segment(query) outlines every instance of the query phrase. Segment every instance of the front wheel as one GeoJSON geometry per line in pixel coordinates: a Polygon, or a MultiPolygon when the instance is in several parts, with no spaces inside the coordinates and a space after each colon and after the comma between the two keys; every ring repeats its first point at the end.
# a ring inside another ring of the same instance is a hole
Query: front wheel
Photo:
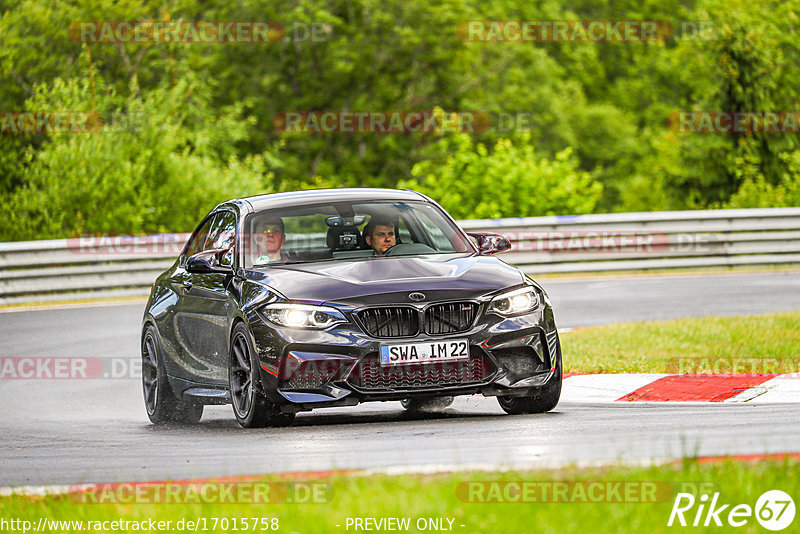
{"type": "Polygon", "coordinates": [[[556,370],[550,381],[541,388],[537,390],[533,396],[518,397],[497,396],[501,408],[507,413],[513,415],[520,414],[542,413],[547,412],[555,408],[560,398],[562,383],[562,361],[560,343],[559,339],[556,346],[556,351],[557,363],[556,370]]]}
{"type": "Polygon", "coordinates": [[[142,335],[142,380],[144,400],[147,414],[151,422],[157,424],[173,422],[179,423],[192,424],[199,422],[202,416],[204,405],[195,401],[184,401],[175,396],[171,389],[167,379],[156,331],[154,326],[148,324],[144,329],[142,335]]]}
{"type": "Polygon", "coordinates": [[[229,380],[233,410],[237,420],[243,428],[258,428],[270,426],[289,426],[293,421],[296,414],[289,414],[281,413],[278,407],[266,398],[259,380],[259,366],[255,351],[252,347],[248,330],[244,323],[239,322],[233,329],[229,359],[229,380]]]}

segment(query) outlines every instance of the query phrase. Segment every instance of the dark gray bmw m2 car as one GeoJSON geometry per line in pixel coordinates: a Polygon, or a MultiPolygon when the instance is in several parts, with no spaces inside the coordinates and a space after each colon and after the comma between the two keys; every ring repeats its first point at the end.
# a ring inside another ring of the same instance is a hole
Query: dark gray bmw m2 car
{"type": "Polygon", "coordinates": [[[296,413],[322,407],[349,406],[368,401],[400,401],[408,411],[448,407],[455,396],[477,394],[496,396],[502,409],[511,414],[543,412],[553,409],[559,401],[562,379],[561,349],[550,301],[540,286],[493,255],[511,249],[507,238],[489,233],[466,234],[436,202],[421,194],[408,190],[344,189],[282,193],[233,200],[219,205],[201,220],[176,262],[156,280],[145,310],[141,337],[143,388],[147,413],[152,422],[198,422],[205,405],[232,403],[235,417],[243,427],[290,425],[296,413]]]}

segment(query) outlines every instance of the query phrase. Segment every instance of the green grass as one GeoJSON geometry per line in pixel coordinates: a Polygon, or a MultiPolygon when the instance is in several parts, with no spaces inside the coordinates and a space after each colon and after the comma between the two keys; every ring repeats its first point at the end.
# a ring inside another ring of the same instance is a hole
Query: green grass
{"type": "MultiPolygon", "coordinates": [[[[510,532],[647,533],[675,531],[666,526],[675,497],[680,490],[696,495],[720,493],[719,502],[754,506],[762,492],[774,489],[784,490],[797,501],[800,497],[800,478],[791,474],[797,472],[797,464],[789,459],[773,459],[750,463],[728,461],[717,463],[699,463],[689,460],[679,464],[642,468],[620,467],[514,472],[481,472],[432,475],[362,475],[302,481],[332,485],[329,502],[314,504],[206,504],[81,504],[64,496],[0,498],[0,516],[38,522],[39,517],[65,520],[102,521],[115,519],[177,521],[181,519],[205,518],[210,531],[223,532],[223,528],[210,529],[212,518],[278,518],[281,532],[313,533],[354,532],[353,526],[346,530],[347,518],[411,517],[411,532],[416,532],[415,522],[420,518],[453,518],[453,532],[466,534],[510,532]],[[471,502],[467,488],[480,488],[473,492],[473,501],[489,495],[488,489],[509,481],[544,484],[549,489],[568,484],[570,489],[555,502],[471,502]],[[628,482],[627,488],[657,488],[627,502],[605,502],[601,495],[598,503],[588,497],[589,482],[608,484],[628,482]],[[587,497],[583,499],[577,489],[585,489],[587,497]]],[[[754,517],[738,532],[764,532],[754,517]]],[[[726,532],[730,527],[689,528],[693,531],[726,532]]],[[[696,506],[685,516],[692,522],[696,506]]]]}
{"type": "Polygon", "coordinates": [[[800,312],[781,313],[740,317],[715,317],[654,322],[629,323],[584,329],[563,333],[561,337],[565,371],[577,373],[618,373],[622,372],[643,373],[647,372],[697,374],[742,373],[783,373],[800,371],[800,312]]]}

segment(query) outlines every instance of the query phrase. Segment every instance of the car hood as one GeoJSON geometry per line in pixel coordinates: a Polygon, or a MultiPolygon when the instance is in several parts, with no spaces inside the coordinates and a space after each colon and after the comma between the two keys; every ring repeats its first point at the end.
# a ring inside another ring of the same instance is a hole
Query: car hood
{"type": "Polygon", "coordinates": [[[519,270],[494,257],[488,256],[446,254],[431,256],[372,258],[270,266],[263,270],[247,271],[249,279],[273,289],[290,300],[304,300],[320,302],[347,301],[361,297],[378,297],[389,293],[421,291],[442,295],[454,292],[461,294],[483,294],[521,284],[525,278],[519,270]]]}

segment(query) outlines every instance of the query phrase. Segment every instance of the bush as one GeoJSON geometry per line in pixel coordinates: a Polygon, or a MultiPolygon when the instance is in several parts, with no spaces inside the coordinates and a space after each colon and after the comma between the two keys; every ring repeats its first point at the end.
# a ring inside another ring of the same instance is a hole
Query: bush
{"type": "Polygon", "coordinates": [[[235,143],[245,138],[250,119],[242,117],[241,105],[228,109],[218,116],[213,115],[209,106],[211,87],[192,79],[183,79],[171,87],[161,87],[148,91],[140,91],[133,81],[129,97],[121,97],[97,78],[95,95],[88,79],[56,80],[52,84],[38,86],[25,109],[36,111],[62,110],[97,111],[106,122],[100,131],[93,133],[54,133],[39,151],[28,150],[25,156],[24,184],[5,197],[0,207],[4,222],[0,235],[0,240],[19,240],[66,237],[89,233],[109,233],[132,234],[192,230],[199,218],[219,202],[232,198],[262,192],[266,183],[263,157],[251,156],[239,161],[233,154],[235,143]]]}
{"type": "Polygon", "coordinates": [[[589,173],[580,170],[570,148],[558,152],[553,160],[537,154],[527,134],[513,142],[509,139],[499,139],[491,152],[482,144],[475,144],[467,134],[441,139],[439,148],[448,155],[440,162],[429,160],[418,163],[411,169],[415,179],[403,181],[398,186],[417,190],[437,200],[457,219],[495,218],[588,213],[592,212],[602,194],[602,185],[594,180],[589,173]]]}
{"type": "Polygon", "coordinates": [[[799,207],[800,205],[800,150],[790,154],[782,154],[780,159],[786,164],[785,170],[782,174],[777,185],[769,184],[761,173],[748,173],[739,189],[722,207],[729,208],[799,207]]]}

